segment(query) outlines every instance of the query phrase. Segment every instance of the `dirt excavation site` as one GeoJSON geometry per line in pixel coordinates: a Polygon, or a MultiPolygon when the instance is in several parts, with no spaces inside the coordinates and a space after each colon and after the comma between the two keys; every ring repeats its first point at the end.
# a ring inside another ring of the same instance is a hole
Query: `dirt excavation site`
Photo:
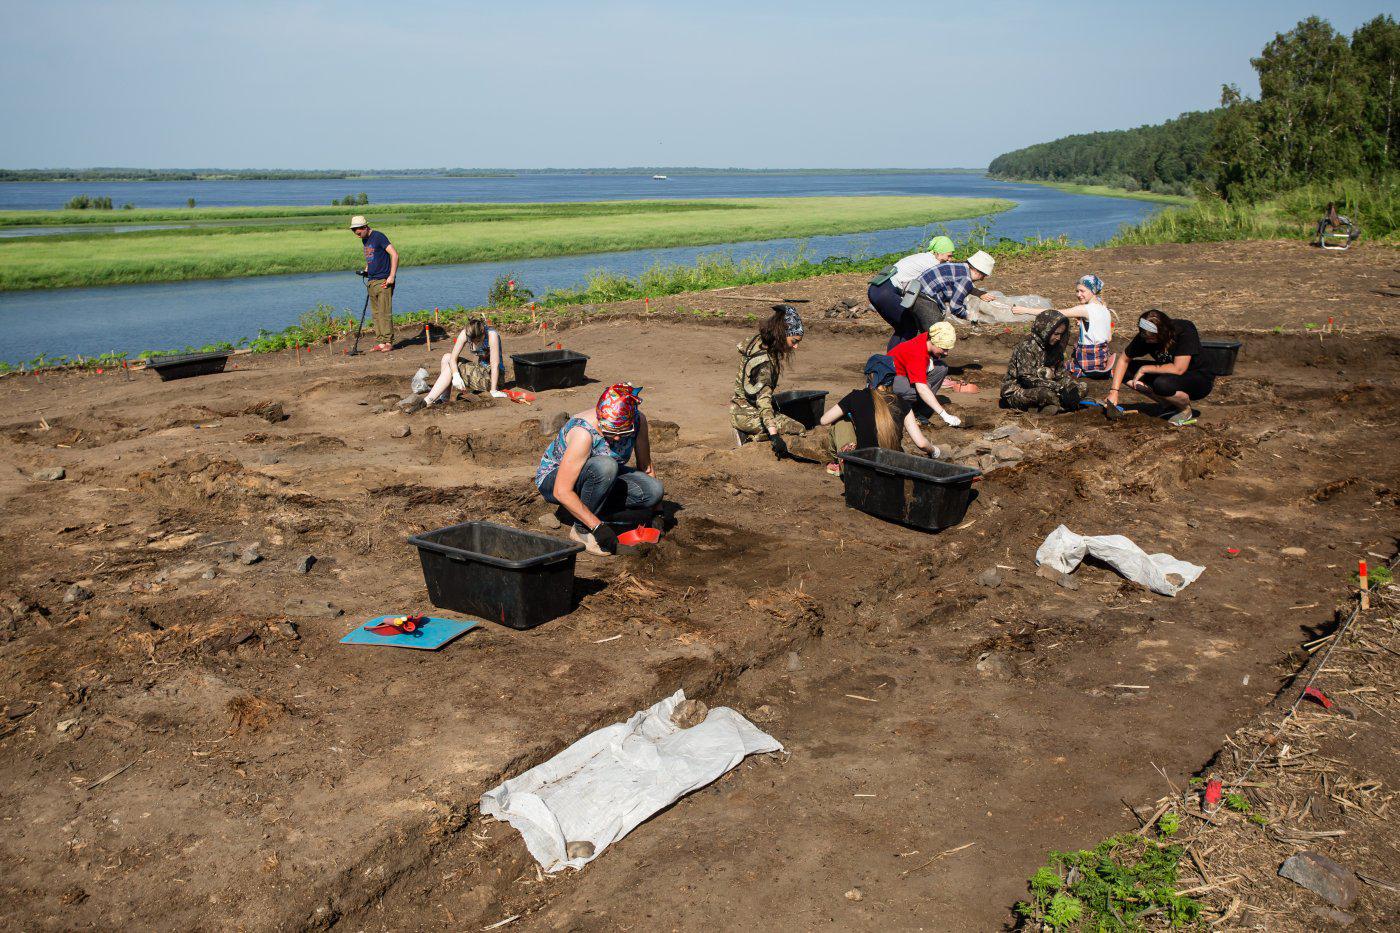
{"type": "MultiPolygon", "coordinates": [[[[730,300],[735,294],[799,299],[808,334],[780,388],[850,392],[889,331],[865,305],[863,276],[839,276],[574,311],[552,339],[589,356],[589,385],[540,393],[532,405],[477,398],[404,416],[394,405],[430,354],[421,337],[392,354],[236,355],[225,373],[162,383],[152,372],[25,375],[0,380],[0,791],[0,914],[7,929],[483,929],[605,930],[1004,929],[1047,851],[1086,848],[1152,818],[1155,802],[1255,754],[1240,736],[1282,720],[1319,645],[1354,608],[1357,561],[1392,564],[1400,531],[1400,342],[1397,253],[1377,246],[1333,254],[1286,242],[1070,251],[1001,263],[991,286],[1069,304],[1079,274],[1098,272],[1123,324],[1154,305],[1196,322],[1204,336],[1244,341],[1238,364],[1182,429],[1148,416],[1024,415],[996,407],[1001,373],[1027,327],[962,329],[950,363],[982,391],[948,397],[964,427],[930,432],[946,457],[984,470],[963,522],[933,535],[849,509],[823,464],[775,459],[766,444],[735,448],[727,414],[742,342],[768,304],[730,300]],[[579,554],[572,612],[524,632],[485,622],[436,652],[340,644],[377,615],[432,611],[412,534],[478,519],[554,534],[531,480],[558,413],[588,409],[607,383],[642,384],[670,521],[661,543],[605,558],[579,554]],[[741,714],[780,743],[645,821],[580,871],[542,873],[514,828],[479,813],[481,794],[677,691],[741,714]],[[1081,534],[1117,534],[1207,569],[1175,598],[1158,595],[1091,560],[1068,577],[1038,575],[1034,552],[1059,524],[1081,534]]],[[[1323,899],[1275,875],[1288,853],[1310,847],[1373,879],[1347,909],[1368,930],[1395,923],[1400,835],[1386,816],[1396,785],[1397,650],[1392,598],[1379,591],[1355,624],[1357,679],[1331,683],[1355,716],[1314,758],[1328,763],[1311,809],[1263,799],[1263,777],[1243,784],[1268,828],[1228,811],[1195,825],[1245,841],[1199,846],[1209,883],[1182,869],[1225,929],[1321,929],[1323,899]],[[1227,871],[1213,858],[1259,856],[1227,871]]],[[[1303,740],[1285,736],[1262,771],[1282,773],[1303,740]]],[[[538,334],[505,331],[506,354],[541,349],[538,334]]]]}

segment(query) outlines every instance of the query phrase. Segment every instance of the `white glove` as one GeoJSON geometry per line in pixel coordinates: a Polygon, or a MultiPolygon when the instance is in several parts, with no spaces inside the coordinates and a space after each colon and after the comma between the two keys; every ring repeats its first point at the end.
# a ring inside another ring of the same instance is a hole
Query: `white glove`
{"type": "Polygon", "coordinates": [[[505,392],[498,390],[492,390],[490,393],[491,397],[496,398],[508,398],[508,396],[505,392]]]}
{"type": "Polygon", "coordinates": [[[962,422],[960,418],[951,414],[946,411],[940,411],[938,414],[946,425],[952,427],[956,427],[960,426],[962,422]]]}

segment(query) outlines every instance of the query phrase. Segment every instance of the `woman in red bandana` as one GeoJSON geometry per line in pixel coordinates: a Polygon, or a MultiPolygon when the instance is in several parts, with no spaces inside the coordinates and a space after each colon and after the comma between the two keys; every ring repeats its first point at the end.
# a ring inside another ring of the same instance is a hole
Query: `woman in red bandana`
{"type": "Polygon", "coordinates": [[[589,553],[604,555],[616,552],[617,534],[600,515],[645,510],[657,516],[664,490],[652,464],[646,416],[639,411],[641,388],[624,382],[605,389],[594,408],[572,416],[545,450],[534,481],[546,501],[558,505],[560,520],[571,524],[569,538],[582,544],[589,553]],[[635,451],[637,468],[626,466],[635,451]]]}

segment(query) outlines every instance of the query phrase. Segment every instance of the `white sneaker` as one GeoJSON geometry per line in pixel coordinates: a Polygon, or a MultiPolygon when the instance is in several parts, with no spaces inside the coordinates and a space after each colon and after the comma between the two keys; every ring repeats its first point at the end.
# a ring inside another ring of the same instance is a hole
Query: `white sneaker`
{"type": "Polygon", "coordinates": [[[571,527],[568,535],[571,540],[584,546],[586,552],[598,556],[608,557],[612,556],[598,545],[593,535],[587,532],[580,534],[576,527],[571,527]]]}

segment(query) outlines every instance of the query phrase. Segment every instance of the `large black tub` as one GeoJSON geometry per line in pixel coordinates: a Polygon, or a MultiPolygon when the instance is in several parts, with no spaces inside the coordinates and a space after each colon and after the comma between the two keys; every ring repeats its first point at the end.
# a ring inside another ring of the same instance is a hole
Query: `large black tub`
{"type": "Polygon", "coordinates": [[[847,505],[875,516],[923,530],[934,531],[961,523],[971,498],[971,487],[980,470],[882,448],[864,448],[839,454],[843,463],[842,474],[847,505]]]}
{"type": "Polygon", "coordinates": [[[473,615],[516,629],[527,629],[571,612],[576,554],[584,548],[580,544],[489,522],[473,521],[410,537],[407,541],[418,548],[430,600],[435,607],[473,615]]]}

